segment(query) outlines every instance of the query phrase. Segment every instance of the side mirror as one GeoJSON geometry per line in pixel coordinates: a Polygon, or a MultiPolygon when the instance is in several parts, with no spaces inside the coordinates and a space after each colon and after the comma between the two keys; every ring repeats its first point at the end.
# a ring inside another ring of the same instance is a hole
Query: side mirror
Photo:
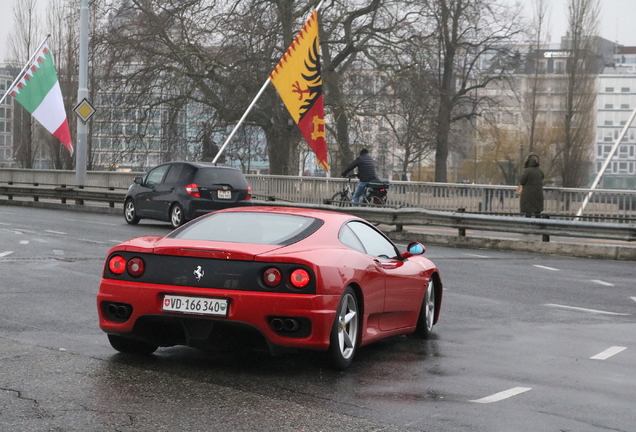
{"type": "Polygon", "coordinates": [[[402,258],[405,259],[415,255],[419,255],[424,254],[426,250],[425,246],[418,242],[412,242],[408,244],[406,252],[402,254],[402,258]]]}
{"type": "Polygon", "coordinates": [[[142,184],[143,180],[143,178],[139,176],[138,176],[134,178],[134,183],[140,185],[142,184]]]}

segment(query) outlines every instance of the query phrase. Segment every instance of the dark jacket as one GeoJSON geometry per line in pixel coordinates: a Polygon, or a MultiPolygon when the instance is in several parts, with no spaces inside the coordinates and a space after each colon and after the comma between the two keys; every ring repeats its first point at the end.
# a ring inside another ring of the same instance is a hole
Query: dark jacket
{"type": "Polygon", "coordinates": [[[520,198],[520,212],[526,214],[537,214],[542,212],[544,208],[543,183],[544,174],[539,167],[539,163],[537,159],[531,158],[526,163],[522,176],[519,183],[523,186],[520,198]]]}
{"type": "Polygon", "coordinates": [[[364,182],[368,182],[376,178],[375,167],[374,161],[369,154],[364,154],[357,157],[350,165],[346,167],[341,176],[346,177],[347,173],[358,167],[358,173],[357,175],[360,180],[364,182]]]}

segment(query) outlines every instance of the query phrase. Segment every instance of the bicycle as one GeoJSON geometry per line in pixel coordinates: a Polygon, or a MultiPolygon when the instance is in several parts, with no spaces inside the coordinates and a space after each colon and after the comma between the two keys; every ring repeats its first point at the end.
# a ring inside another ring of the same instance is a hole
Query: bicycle
{"type": "MultiPolygon", "coordinates": [[[[384,182],[377,180],[379,181],[370,181],[360,199],[360,204],[363,205],[382,206],[386,205],[387,197],[387,191],[389,186],[388,182],[384,182]]],[[[352,206],[352,200],[351,179],[356,176],[349,176],[348,181],[345,185],[342,190],[334,194],[328,202],[333,205],[341,207],[352,206]]]]}
{"type": "Polygon", "coordinates": [[[333,195],[329,201],[329,203],[336,206],[343,207],[350,206],[352,201],[351,180],[353,177],[349,176],[347,184],[344,185],[343,189],[333,195]]]}

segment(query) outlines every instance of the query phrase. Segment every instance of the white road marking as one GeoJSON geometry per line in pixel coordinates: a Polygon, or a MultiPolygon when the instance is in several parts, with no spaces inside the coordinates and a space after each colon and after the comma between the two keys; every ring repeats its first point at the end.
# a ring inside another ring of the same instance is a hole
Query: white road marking
{"type": "Polygon", "coordinates": [[[64,251],[62,250],[53,250],[54,254],[59,256],[64,255],[64,251]]]}
{"type": "Polygon", "coordinates": [[[476,254],[466,253],[464,253],[464,255],[471,256],[479,258],[490,258],[489,256],[476,254]]]}
{"type": "Polygon", "coordinates": [[[477,403],[490,403],[497,402],[528,391],[532,388],[522,387],[516,387],[505,391],[501,392],[479,399],[470,401],[477,403]]]}
{"type": "Polygon", "coordinates": [[[21,240],[20,243],[21,245],[25,245],[29,244],[29,240],[21,240]]]}
{"type": "Polygon", "coordinates": [[[598,310],[585,308],[576,307],[564,305],[552,304],[545,304],[544,306],[560,308],[574,310],[594,313],[598,314],[615,315],[625,316],[629,316],[630,314],[605,311],[598,310]]]}
{"type": "Polygon", "coordinates": [[[36,238],[33,240],[36,241],[40,243],[48,243],[48,241],[44,239],[36,238]]]}
{"type": "Polygon", "coordinates": [[[627,349],[627,347],[615,346],[613,346],[602,352],[590,358],[591,359],[601,360],[605,360],[627,349]]]}
{"type": "Polygon", "coordinates": [[[591,280],[592,282],[605,286],[614,286],[613,284],[600,280],[591,280]]]}
{"type": "Polygon", "coordinates": [[[49,230],[45,230],[45,232],[51,233],[54,234],[67,235],[67,233],[58,231],[49,230]]]}
{"type": "Polygon", "coordinates": [[[69,221],[74,222],[86,223],[91,225],[95,225],[95,224],[99,225],[114,226],[118,226],[122,224],[105,223],[101,222],[88,222],[83,220],[67,219],[65,220],[69,221]]]}
{"type": "Polygon", "coordinates": [[[632,297],[630,298],[636,302],[636,297],[632,297]]]}
{"type": "Polygon", "coordinates": [[[19,235],[23,235],[24,233],[21,231],[16,230],[12,230],[12,232],[19,235]]]}
{"type": "Polygon", "coordinates": [[[558,271],[560,270],[555,268],[539,265],[534,265],[534,267],[535,267],[548,270],[554,271],[558,271]]]}
{"type": "Polygon", "coordinates": [[[115,240],[112,239],[108,241],[112,243],[118,243],[116,244],[123,243],[123,240],[115,240]]]}
{"type": "Polygon", "coordinates": [[[0,257],[4,257],[14,253],[14,251],[6,251],[4,252],[0,252],[0,257]]]}
{"type": "Polygon", "coordinates": [[[96,244],[107,244],[106,242],[94,240],[93,239],[77,238],[78,241],[83,241],[96,244]]]}

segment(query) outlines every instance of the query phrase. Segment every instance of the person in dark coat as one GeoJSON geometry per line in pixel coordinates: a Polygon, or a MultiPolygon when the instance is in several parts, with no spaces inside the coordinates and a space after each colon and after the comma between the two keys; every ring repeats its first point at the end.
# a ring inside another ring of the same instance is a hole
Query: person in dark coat
{"type": "Polygon", "coordinates": [[[520,199],[520,212],[528,217],[538,217],[544,208],[543,184],[544,174],[540,168],[539,156],[535,153],[530,153],[526,158],[524,165],[524,169],[519,183],[522,187],[520,199]]]}
{"type": "Polygon", "coordinates": [[[376,179],[375,164],[369,153],[368,149],[364,148],[360,152],[359,156],[350,164],[345,168],[340,177],[346,177],[348,173],[357,167],[358,169],[357,176],[359,180],[357,187],[352,199],[353,203],[358,203],[369,182],[376,179]]]}

